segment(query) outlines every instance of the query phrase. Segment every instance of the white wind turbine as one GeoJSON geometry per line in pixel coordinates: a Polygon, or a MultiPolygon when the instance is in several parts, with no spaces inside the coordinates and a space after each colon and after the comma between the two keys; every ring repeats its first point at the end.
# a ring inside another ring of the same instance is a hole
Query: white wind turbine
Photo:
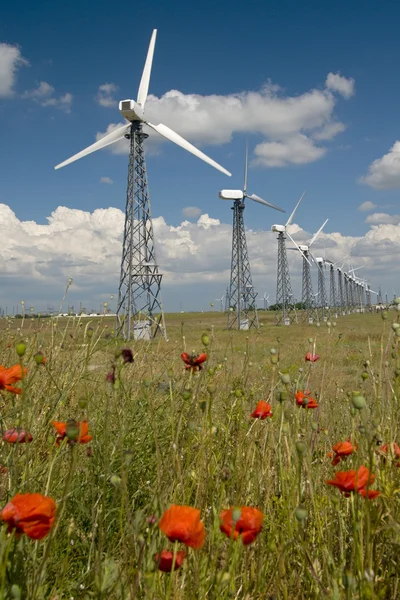
{"type": "Polygon", "coordinates": [[[125,138],[130,139],[130,147],[124,236],[117,310],[117,318],[116,331],[126,339],[130,339],[132,332],[135,339],[148,339],[160,331],[166,339],[166,332],[161,297],[161,283],[162,275],[158,270],[155,252],[150,202],[147,185],[147,174],[144,151],[144,141],[148,136],[143,130],[144,124],[168,140],[173,142],[230,177],[231,173],[164,124],[153,124],[145,118],[145,107],[148,94],[157,30],[155,28],[152,34],[136,100],[128,99],[119,101],[119,110],[126,122],[88,147],[57,165],[56,170],[125,138]]]}

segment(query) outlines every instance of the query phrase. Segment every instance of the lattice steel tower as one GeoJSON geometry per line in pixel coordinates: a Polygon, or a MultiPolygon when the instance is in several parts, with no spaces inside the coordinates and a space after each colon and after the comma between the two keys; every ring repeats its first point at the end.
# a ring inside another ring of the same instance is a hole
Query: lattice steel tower
{"type": "Polygon", "coordinates": [[[233,201],[233,230],[230,283],[227,295],[228,307],[228,316],[227,325],[228,329],[246,329],[259,326],[256,302],[257,293],[254,291],[250,268],[243,215],[245,207],[245,198],[249,199],[268,207],[284,212],[282,209],[264,200],[255,194],[247,194],[248,152],[247,144],[246,149],[243,190],[220,190],[219,197],[223,200],[233,201]]]}
{"type": "Polygon", "coordinates": [[[245,205],[243,200],[235,200],[233,207],[233,231],[231,265],[231,272],[228,296],[228,318],[227,325],[228,329],[248,329],[259,326],[256,302],[257,293],[255,292],[253,287],[249,261],[243,215],[245,205]]]}
{"type": "MultiPolygon", "coordinates": [[[[302,280],[302,302],[304,307],[305,315],[305,320],[307,320],[309,324],[312,324],[315,320],[318,321],[318,314],[316,306],[314,294],[313,295],[312,279],[310,261],[309,255],[307,251],[304,251],[303,259],[302,280]]],[[[302,246],[299,247],[302,249],[302,246]]]]}
{"type": "Polygon", "coordinates": [[[340,309],[343,316],[346,314],[346,301],[344,288],[343,281],[343,273],[340,267],[337,271],[338,275],[338,283],[339,299],[340,309]]]}
{"type": "Polygon", "coordinates": [[[320,257],[316,258],[318,273],[318,305],[319,315],[323,321],[327,321],[329,314],[329,309],[328,305],[326,289],[325,268],[325,263],[324,258],[320,257]]]}
{"type": "Polygon", "coordinates": [[[299,248],[288,231],[288,228],[291,224],[297,209],[305,194],[305,191],[300,198],[285,225],[273,225],[271,230],[278,235],[277,285],[276,294],[276,317],[275,321],[276,325],[290,325],[296,317],[295,308],[293,302],[293,296],[287,257],[286,244],[286,234],[294,245],[299,248]]]}
{"type": "Polygon", "coordinates": [[[335,317],[337,317],[337,313],[338,303],[336,287],[335,275],[335,271],[334,264],[330,263],[330,306],[333,310],[335,314],[335,317]]]}
{"type": "Polygon", "coordinates": [[[166,338],[166,331],[161,298],[161,285],[162,275],[159,271],[156,259],[150,201],[148,190],[144,146],[143,141],[149,136],[142,131],[142,123],[134,121],[129,132],[130,142],[130,147],[124,233],[117,310],[117,333],[127,340],[133,336],[137,338],[150,338],[160,333],[166,338]]]}

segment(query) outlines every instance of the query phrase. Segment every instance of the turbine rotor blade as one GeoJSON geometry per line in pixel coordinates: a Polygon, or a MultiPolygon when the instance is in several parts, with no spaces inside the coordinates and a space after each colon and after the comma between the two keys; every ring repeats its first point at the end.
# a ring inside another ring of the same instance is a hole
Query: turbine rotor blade
{"type": "Polygon", "coordinates": [[[277,206],[262,199],[262,198],[255,194],[248,195],[246,192],[245,195],[247,198],[264,205],[272,208],[281,212],[285,212],[285,210],[277,206]]]}
{"type": "Polygon", "coordinates": [[[162,136],[180,146],[184,149],[201,159],[226,175],[231,176],[231,173],[212,159],[198,149],[189,142],[182,137],[167,126],[163,124],[154,125],[146,121],[144,121],[147,125],[162,136]]]}
{"type": "Polygon", "coordinates": [[[122,126],[106,135],[96,142],[83,150],[79,152],[63,162],[59,164],[54,167],[56,170],[78,160],[83,157],[114,143],[124,138],[125,134],[131,129],[131,123],[122,126]]]}
{"type": "Polygon", "coordinates": [[[287,231],[286,234],[305,260],[307,261],[310,266],[311,266],[311,264],[307,257],[292,237],[287,231]]]}
{"type": "Polygon", "coordinates": [[[289,226],[291,224],[296,211],[304,196],[306,192],[305,190],[302,195],[296,205],[293,211],[289,217],[288,221],[286,223],[285,227],[289,226]]]}
{"type": "Polygon", "coordinates": [[[318,237],[321,232],[328,221],[330,219],[326,219],[322,226],[319,229],[314,235],[308,245],[309,245],[309,247],[313,244],[318,237]]]}
{"type": "Polygon", "coordinates": [[[246,139],[246,149],[245,162],[244,181],[244,186],[243,191],[244,189],[244,195],[248,196],[247,195],[247,180],[248,162],[248,142],[246,139]]]}
{"type": "Polygon", "coordinates": [[[154,52],[157,32],[157,29],[154,29],[150,40],[148,51],[140,83],[138,91],[137,102],[143,109],[145,105],[148,93],[151,72],[154,52]]]}

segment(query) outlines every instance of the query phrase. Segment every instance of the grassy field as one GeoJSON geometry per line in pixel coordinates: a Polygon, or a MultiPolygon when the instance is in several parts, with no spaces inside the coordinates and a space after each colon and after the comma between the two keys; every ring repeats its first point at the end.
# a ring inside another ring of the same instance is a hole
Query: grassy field
{"type": "Polygon", "coordinates": [[[254,600],[327,598],[332,599],[399,599],[400,503],[400,461],[385,444],[399,441],[400,356],[397,324],[399,312],[390,311],[386,319],[374,314],[353,314],[320,328],[303,325],[276,328],[273,324],[273,314],[260,312],[261,329],[247,332],[227,332],[225,316],[219,312],[165,315],[169,339],[130,343],[135,362],[125,362],[119,351],[126,346],[112,336],[114,321],[108,318],[0,320],[0,364],[9,367],[17,363],[27,368],[19,395],[0,388],[2,432],[21,427],[34,438],[30,443],[2,442],[0,461],[1,509],[19,493],[38,493],[55,500],[57,513],[43,539],[32,540],[21,522],[10,522],[5,510],[0,537],[0,598],[60,600],[73,599],[145,599],[162,600],[237,599],[254,600]],[[205,530],[204,544],[196,549],[187,544],[189,523],[182,516],[169,540],[159,519],[172,504],[198,508],[205,530]],[[376,477],[362,486],[358,478],[347,496],[328,483],[339,471],[358,470],[363,465],[376,477]],[[241,534],[246,528],[244,507],[257,507],[263,514],[262,527],[249,545],[243,544],[241,534]],[[85,444],[77,424],[69,421],[66,438],[57,445],[52,421],[65,422],[69,419],[79,422],[87,420],[91,441],[85,444]],[[334,467],[328,454],[336,443],[350,440],[355,451],[334,467]],[[208,355],[203,371],[187,370],[179,355],[183,352],[208,355]],[[174,572],[161,572],[155,559],[163,550],[171,552],[170,562],[180,565],[180,551],[187,551],[182,565],[174,572]],[[233,508],[231,529],[239,533],[238,540],[220,531],[222,510],[233,508]],[[272,415],[262,420],[250,417],[260,399],[270,403],[272,415]],[[304,390],[320,405],[311,410],[296,404],[295,393],[304,390]],[[304,361],[307,353],[320,355],[316,362],[304,361]],[[367,496],[375,489],[381,494],[368,500],[358,490],[367,496]]]}

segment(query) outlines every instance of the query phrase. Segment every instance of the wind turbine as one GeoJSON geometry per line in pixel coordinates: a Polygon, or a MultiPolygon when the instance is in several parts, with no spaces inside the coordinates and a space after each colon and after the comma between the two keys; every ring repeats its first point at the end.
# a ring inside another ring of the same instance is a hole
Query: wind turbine
{"type": "Polygon", "coordinates": [[[220,298],[215,299],[215,301],[217,301],[221,303],[221,312],[225,311],[224,310],[224,306],[225,294],[222,294],[224,295],[220,298]]]}
{"type": "Polygon", "coordinates": [[[310,248],[322,231],[329,219],[326,219],[325,221],[315,234],[311,238],[307,245],[300,244],[297,248],[303,258],[302,281],[302,304],[305,310],[304,315],[310,325],[313,323],[315,318],[318,320],[318,315],[314,301],[315,295],[313,294],[310,257],[316,263],[316,259],[311,255],[310,248]]]}
{"type": "Polygon", "coordinates": [[[284,210],[264,200],[256,194],[247,194],[248,150],[246,145],[246,151],[243,190],[220,190],[219,197],[223,200],[233,201],[233,228],[230,285],[228,294],[229,306],[228,316],[227,329],[248,329],[259,326],[256,302],[256,293],[253,286],[247,248],[244,220],[245,198],[285,213],[284,210]]]}
{"type": "Polygon", "coordinates": [[[119,101],[119,110],[125,119],[125,123],[96,142],[55,167],[59,169],[81,158],[126,138],[130,140],[128,178],[123,245],[117,311],[117,333],[122,335],[127,341],[132,336],[137,339],[154,337],[159,331],[166,339],[166,332],[161,297],[161,283],[162,275],[159,271],[156,260],[150,202],[147,183],[147,175],[144,150],[144,140],[149,136],[143,132],[143,124],[230,177],[230,172],[225,169],[164,124],[155,125],[145,119],[145,107],[148,91],[157,31],[155,28],[152,34],[136,101],[129,99],[119,101]],[[145,320],[140,321],[140,315],[145,315],[145,320]]]}
{"type": "Polygon", "coordinates": [[[293,306],[290,301],[293,296],[290,279],[286,248],[286,235],[299,251],[299,247],[287,230],[291,224],[297,209],[305,194],[304,192],[297,203],[293,211],[289,217],[285,225],[273,225],[271,229],[273,232],[278,233],[278,251],[277,274],[277,281],[276,302],[277,308],[276,325],[281,324],[290,325],[296,316],[293,312],[293,306]]]}
{"type": "Polygon", "coordinates": [[[269,299],[270,295],[267,295],[266,291],[263,296],[264,304],[264,310],[268,310],[269,306],[269,299]]]}

